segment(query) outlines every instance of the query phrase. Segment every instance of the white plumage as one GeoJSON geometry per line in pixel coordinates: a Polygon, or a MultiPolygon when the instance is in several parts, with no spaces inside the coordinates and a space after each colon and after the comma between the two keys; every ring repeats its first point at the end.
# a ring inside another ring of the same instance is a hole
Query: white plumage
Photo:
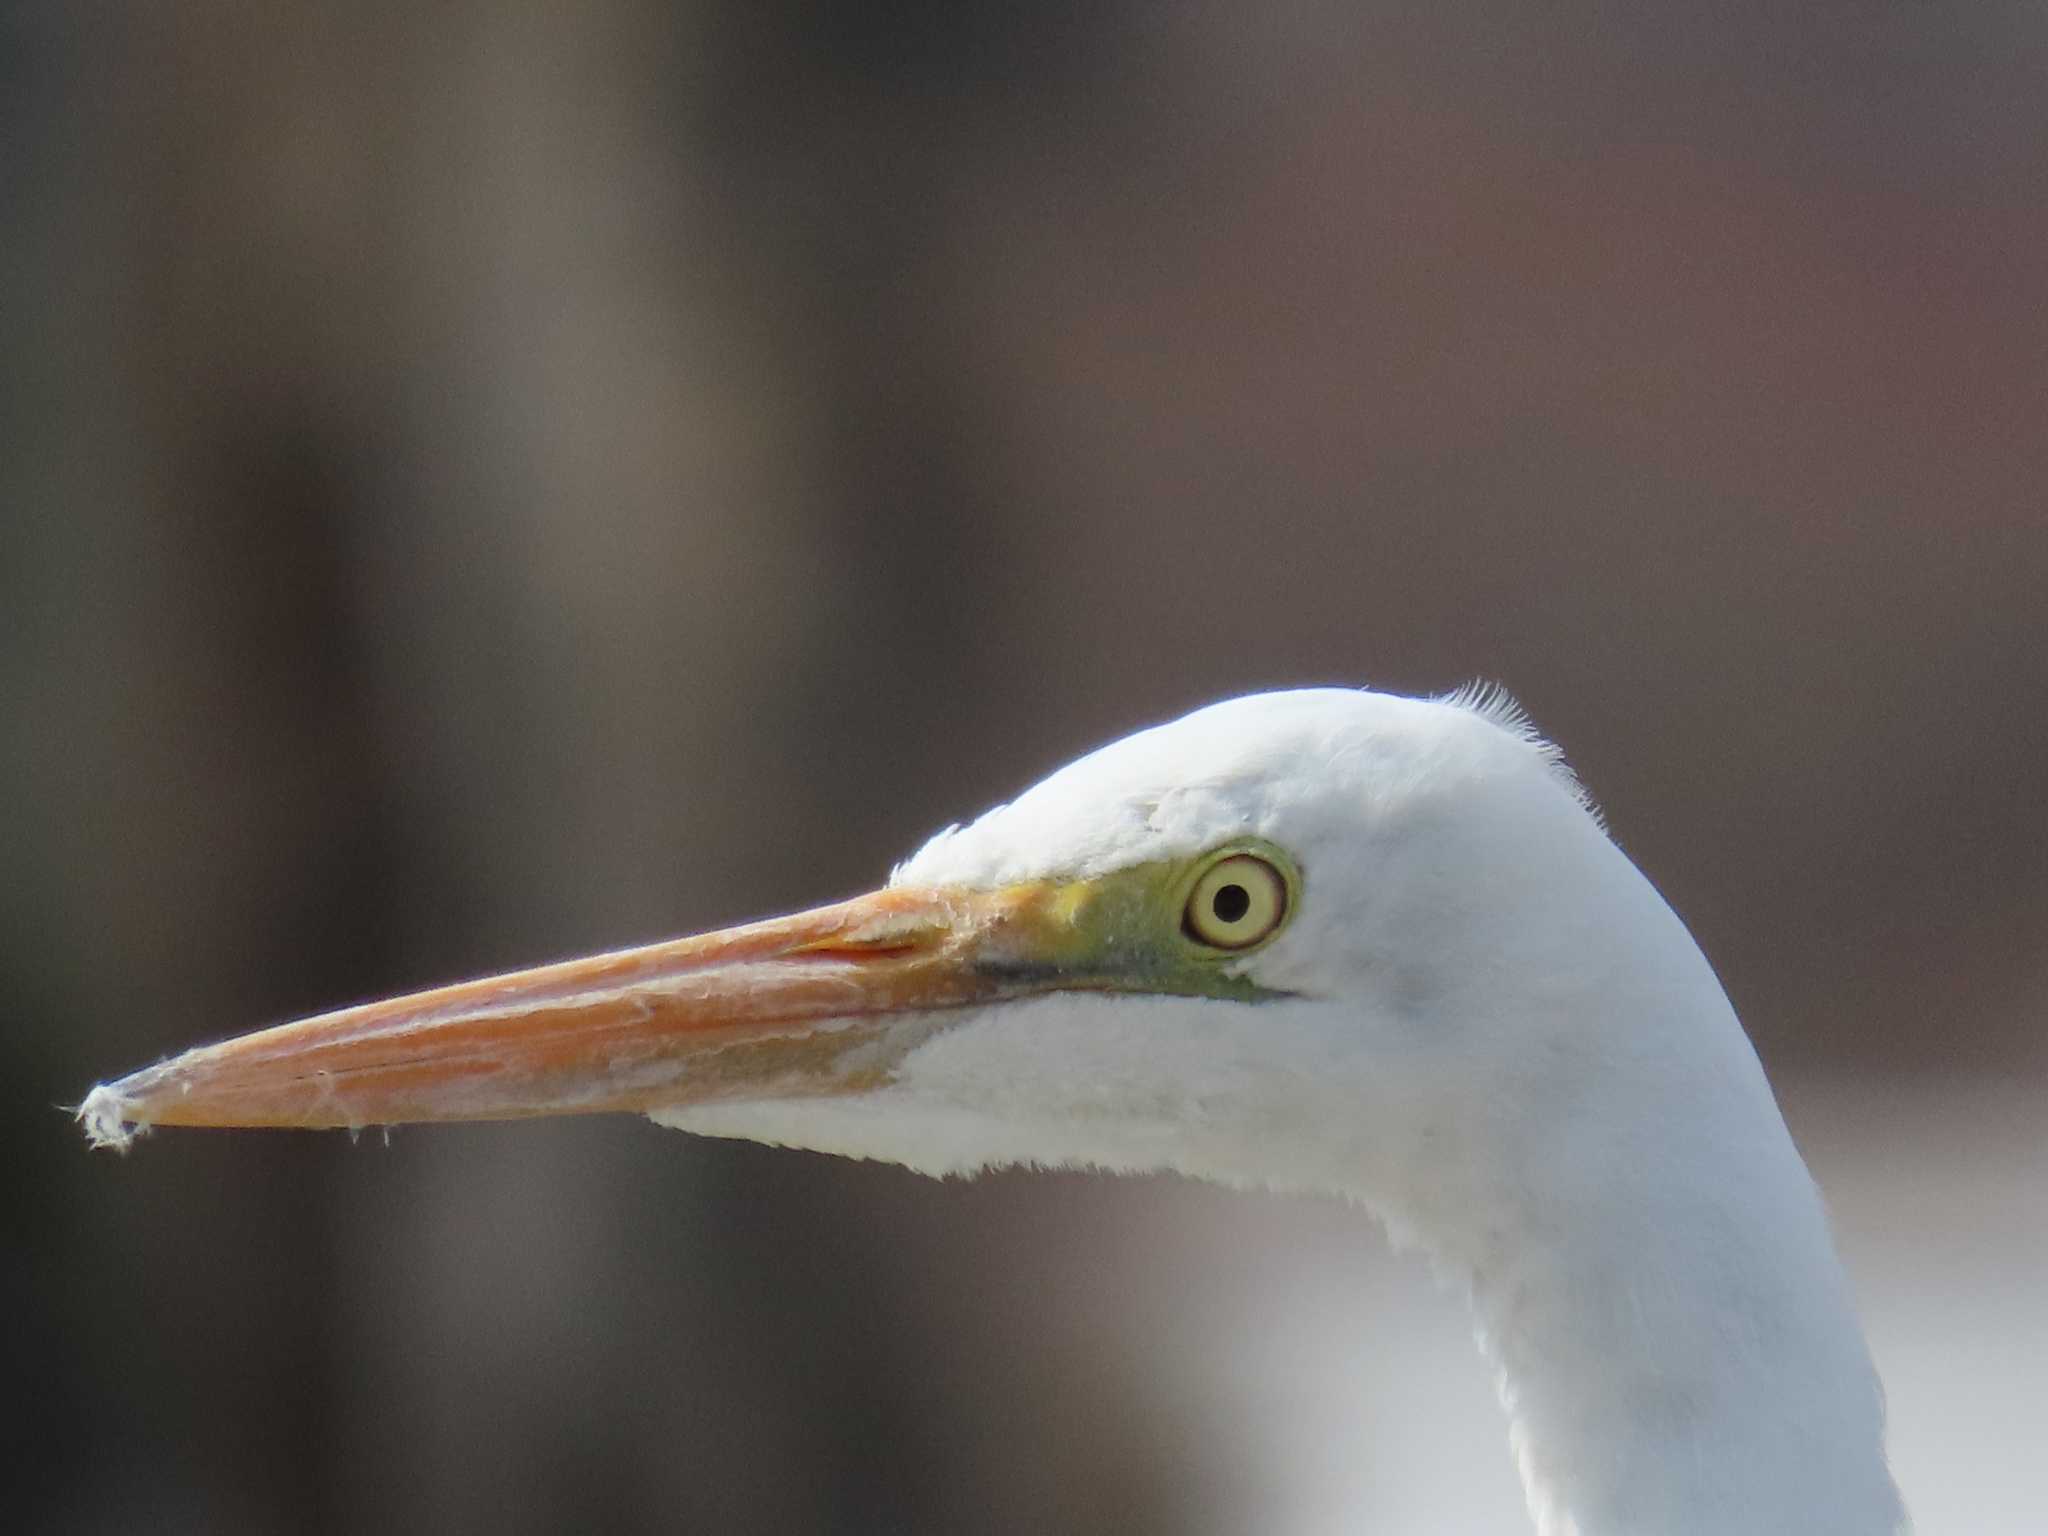
{"type": "Polygon", "coordinates": [[[681,1128],[887,1159],[938,1175],[1009,1162],[1177,1172],[1236,1185],[1333,1192],[1361,1202],[1469,1287],[1481,1344],[1496,1366],[1532,1508],[1545,1536],[1668,1533],[1891,1533],[1901,1517],[1882,1451],[1882,1401],[1813,1184],[1794,1149],[1755,1056],[1706,961],[1677,918],[1607,837],[1554,752],[1497,700],[1424,702],[1335,689],[1234,699],[1102,748],[968,826],[941,833],[895,872],[898,883],[988,886],[1053,875],[1085,877],[1251,832],[1298,852],[1307,884],[1299,915],[1245,972],[1293,998],[1264,1004],[1065,993],[989,1007],[910,1052],[891,1087],[855,1099],[699,1106],[655,1115],[681,1128]]]}
{"type": "MultiPolygon", "coordinates": [[[[1299,867],[1299,895],[1275,933],[1191,983],[1149,980],[1173,940],[1116,926],[1089,941],[1114,958],[1027,969],[1027,940],[976,938],[984,997],[820,1007],[802,1037],[842,1040],[828,1074],[808,1060],[732,1084],[732,1056],[692,1055],[666,1095],[634,1075],[636,1098],[560,1093],[540,1108],[634,1107],[678,1128],[888,1160],[937,1175],[1011,1163],[1174,1171],[1232,1185],[1335,1193],[1364,1205],[1468,1292],[1481,1346],[1495,1366],[1536,1524],[1546,1536],[1888,1536],[1904,1522],[1884,1456],[1882,1399],[1816,1193],[1723,990],[1680,921],[1610,840],[1558,757],[1498,695],[1420,701],[1347,690],[1306,690],[1234,699],[1104,747],[969,825],[942,832],[896,870],[884,900],[921,902],[911,928],[993,891],[1089,891],[1134,869],[1174,869],[1230,845],[1269,848],[1299,867]]],[[[95,1092],[84,1110],[90,1129],[113,1140],[172,1101],[167,1081],[207,1084],[220,1069],[200,1052],[95,1092]]],[[[850,939],[842,922],[823,962],[862,988],[876,955],[915,945],[867,916],[850,939]]],[[[694,988],[742,994],[760,981],[694,958],[687,978],[637,981],[657,1007],[694,988]]],[[[584,1075],[617,1080],[627,1056],[615,1051],[584,1075]]],[[[492,1006],[541,991],[518,977],[492,1006]]],[[[446,1002],[402,1016],[445,1023],[446,1002]]],[[[366,1096],[353,1118],[388,1117],[366,1096]]]]}

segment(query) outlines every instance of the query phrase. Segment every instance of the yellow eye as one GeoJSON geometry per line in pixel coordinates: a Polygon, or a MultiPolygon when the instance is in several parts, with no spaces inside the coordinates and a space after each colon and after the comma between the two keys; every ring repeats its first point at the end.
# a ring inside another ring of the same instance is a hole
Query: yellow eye
{"type": "Polygon", "coordinates": [[[1287,913],[1287,887],[1280,872],[1264,860],[1248,854],[1237,854],[1219,861],[1199,878],[1184,910],[1184,930],[1193,938],[1211,947],[1233,950],[1248,948],[1273,933],[1287,913]]]}

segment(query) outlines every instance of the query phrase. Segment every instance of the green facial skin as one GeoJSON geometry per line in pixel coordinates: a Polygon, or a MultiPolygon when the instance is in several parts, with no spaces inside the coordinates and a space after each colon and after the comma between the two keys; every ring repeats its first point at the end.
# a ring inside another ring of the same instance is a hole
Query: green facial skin
{"type": "Polygon", "coordinates": [[[1085,881],[1049,882],[1013,931],[995,937],[975,962],[982,973],[1022,993],[1050,990],[1085,990],[1203,997],[1243,1002],[1263,1002],[1290,994],[1260,986],[1235,971],[1234,963],[1260,950],[1284,929],[1301,902],[1303,881],[1298,865],[1285,851],[1260,838],[1239,839],[1188,859],[1143,863],[1085,881]],[[1260,859],[1278,873],[1285,888],[1285,904],[1273,929],[1249,945],[1226,949],[1207,944],[1189,932],[1185,915],[1189,898],[1204,874],[1220,862],[1241,854],[1260,859]]]}

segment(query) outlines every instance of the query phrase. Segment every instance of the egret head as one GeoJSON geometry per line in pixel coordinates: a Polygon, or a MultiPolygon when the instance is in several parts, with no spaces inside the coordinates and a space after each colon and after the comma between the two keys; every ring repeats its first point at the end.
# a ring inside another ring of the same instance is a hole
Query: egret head
{"type": "Polygon", "coordinates": [[[1060,770],[1010,803],[932,838],[874,895],[784,919],[347,1010],[194,1051],[94,1091],[82,1114],[98,1138],[117,1141],[148,1123],[350,1125],[630,1109],[682,1128],[886,1159],[940,1174],[1017,1161],[1182,1171],[1231,1182],[1343,1189],[1398,1209],[1408,1202],[1399,1171],[1426,1154],[1440,1179],[1476,1157],[1513,1158],[1512,1122],[1542,1110],[1586,1024],[1544,1003],[1578,990],[1572,941],[1626,909],[1598,894],[1625,865],[1556,758],[1505,702],[1469,694],[1430,702],[1325,688],[1236,698],[1116,742],[1060,770]]]}
{"type": "Polygon", "coordinates": [[[1621,864],[1558,757],[1498,695],[1428,701],[1321,688],[1237,698],[1125,738],[1080,759],[970,824],[943,831],[893,872],[891,890],[1018,905],[977,962],[1015,993],[908,1027],[915,1040],[873,1090],[812,1101],[719,1101],[655,1110],[665,1124],[900,1161],[936,1174],[1012,1162],[1176,1170],[1229,1182],[1361,1191],[1398,1211],[1406,1191],[1370,1186],[1427,1140],[1441,1153],[1468,1140],[1462,1120],[1508,1099],[1484,1088],[1541,1071],[1549,1025],[1502,992],[1560,977],[1552,948],[1593,867],[1621,864]]]}
{"type": "Polygon", "coordinates": [[[1817,1198],[1734,1015],[1689,934],[1606,836],[1552,751],[1497,697],[1426,701],[1317,689],[1234,699],[1105,747],[911,856],[881,891],[808,913],[341,1011],[196,1050],[94,1090],[79,1113],[96,1141],[122,1143],[148,1124],[332,1126],[631,1110],[684,1129],[889,1160],[940,1175],[1013,1162],[1181,1172],[1229,1183],[1324,1191],[1359,1199],[1466,1277],[1510,1405],[1532,1502],[1549,1530],[1894,1529],[1899,1507],[1882,1459],[1882,1406],[1817,1198]]]}

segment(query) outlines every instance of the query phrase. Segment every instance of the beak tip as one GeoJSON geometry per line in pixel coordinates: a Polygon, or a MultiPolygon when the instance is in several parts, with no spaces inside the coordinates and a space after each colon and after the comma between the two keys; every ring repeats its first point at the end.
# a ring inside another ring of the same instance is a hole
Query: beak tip
{"type": "Polygon", "coordinates": [[[91,1146],[125,1153],[137,1135],[147,1133],[151,1123],[142,1113],[140,1104],[123,1091],[121,1082],[96,1085],[73,1113],[91,1146]]]}

